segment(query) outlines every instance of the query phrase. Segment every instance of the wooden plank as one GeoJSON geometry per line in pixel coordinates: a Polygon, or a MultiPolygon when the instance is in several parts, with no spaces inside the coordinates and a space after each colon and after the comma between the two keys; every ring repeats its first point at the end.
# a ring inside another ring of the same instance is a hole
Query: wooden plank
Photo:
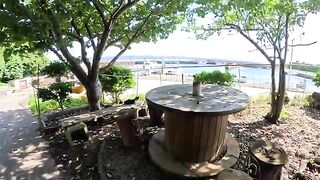
{"type": "Polygon", "coordinates": [[[210,124],[210,117],[201,116],[200,115],[199,120],[202,121],[201,134],[200,139],[199,139],[201,143],[200,144],[200,149],[198,159],[197,161],[199,162],[203,162],[206,161],[211,158],[211,155],[208,155],[208,151],[210,151],[207,145],[211,143],[207,141],[209,140],[208,135],[209,133],[210,135],[211,127],[207,126],[210,124]],[[208,156],[210,157],[207,157],[208,156]]]}
{"type": "Polygon", "coordinates": [[[134,104],[132,105],[113,106],[112,107],[104,108],[96,111],[78,115],[69,117],[59,120],[59,121],[61,124],[62,128],[65,128],[74,124],[81,122],[86,122],[90,121],[95,120],[100,117],[107,115],[111,115],[115,113],[119,112],[124,109],[137,108],[144,106],[141,104],[134,104]]]}
{"type": "Polygon", "coordinates": [[[213,154],[212,152],[212,154],[211,161],[215,160],[215,159],[217,156],[217,148],[219,147],[219,143],[218,139],[219,141],[220,131],[222,118],[221,116],[217,116],[216,119],[216,126],[214,127],[212,127],[214,137],[214,141],[212,149],[213,154]]]}

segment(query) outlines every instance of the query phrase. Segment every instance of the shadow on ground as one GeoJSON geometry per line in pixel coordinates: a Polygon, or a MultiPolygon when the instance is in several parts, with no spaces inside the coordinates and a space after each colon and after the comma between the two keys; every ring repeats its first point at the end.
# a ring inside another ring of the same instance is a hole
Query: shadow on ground
{"type": "Polygon", "coordinates": [[[48,143],[43,139],[38,131],[38,122],[30,113],[27,109],[20,109],[16,110],[0,111],[0,116],[0,178],[9,179],[59,179],[60,177],[58,169],[55,165],[55,161],[50,157],[48,149],[48,143]]]}

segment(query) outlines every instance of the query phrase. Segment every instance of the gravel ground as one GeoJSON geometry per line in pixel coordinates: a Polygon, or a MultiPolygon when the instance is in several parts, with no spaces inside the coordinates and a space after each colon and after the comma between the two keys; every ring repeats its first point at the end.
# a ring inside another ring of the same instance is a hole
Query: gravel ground
{"type": "Polygon", "coordinates": [[[306,167],[308,162],[313,159],[320,156],[319,141],[320,133],[319,112],[308,107],[289,106],[284,108],[288,115],[285,119],[281,121],[279,125],[269,124],[263,120],[263,116],[269,111],[269,105],[258,106],[251,106],[242,112],[230,117],[228,129],[229,133],[233,134],[239,143],[241,151],[239,160],[235,167],[236,168],[247,172],[247,165],[248,161],[247,157],[248,151],[248,147],[258,139],[269,140],[281,146],[287,153],[289,157],[289,161],[283,169],[282,175],[282,179],[295,179],[298,174],[302,175],[307,179],[315,180],[320,179],[320,176],[318,172],[313,172],[308,168],[306,167]]]}
{"type": "MultiPolygon", "coordinates": [[[[297,173],[301,173],[307,179],[315,180],[320,179],[319,173],[311,171],[305,166],[310,160],[320,155],[319,141],[320,133],[319,113],[311,108],[297,107],[293,107],[289,106],[285,108],[288,114],[285,120],[281,121],[280,125],[271,125],[264,121],[262,117],[269,111],[269,104],[256,106],[252,105],[244,111],[230,117],[230,122],[228,126],[228,132],[232,134],[239,142],[241,153],[238,161],[234,168],[247,172],[248,157],[247,155],[249,146],[259,139],[270,140],[280,145],[286,151],[289,156],[289,161],[283,169],[282,175],[282,179],[295,179],[294,177],[297,173]]],[[[147,150],[148,140],[153,133],[145,130],[145,145],[136,149],[127,149],[123,145],[115,123],[113,128],[109,128],[111,130],[105,138],[106,142],[106,146],[103,153],[103,165],[106,177],[109,179],[129,179],[133,180],[146,179],[156,180],[165,179],[182,179],[168,174],[167,174],[153,164],[150,159],[147,150]]],[[[144,127],[147,127],[146,122],[144,127]]]]}

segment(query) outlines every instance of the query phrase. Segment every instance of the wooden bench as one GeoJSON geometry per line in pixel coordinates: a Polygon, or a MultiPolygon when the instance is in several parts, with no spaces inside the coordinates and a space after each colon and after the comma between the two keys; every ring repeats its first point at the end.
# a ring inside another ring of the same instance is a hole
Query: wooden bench
{"type": "Polygon", "coordinates": [[[87,113],[69,117],[59,120],[59,122],[61,125],[62,129],[66,129],[68,127],[81,122],[85,123],[93,121],[97,121],[98,118],[109,115],[113,115],[120,111],[120,110],[134,108],[132,107],[140,108],[144,107],[142,103],[135,103],[137,104],[127,105],[122,105],[114,106],[106,108],[92,112],[87,113]]]}

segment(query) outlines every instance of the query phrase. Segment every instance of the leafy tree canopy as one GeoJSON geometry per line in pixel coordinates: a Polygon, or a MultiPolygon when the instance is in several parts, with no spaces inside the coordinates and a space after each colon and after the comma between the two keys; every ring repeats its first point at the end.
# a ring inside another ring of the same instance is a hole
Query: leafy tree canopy
{"type": "MultiPolygon", "coordinates": [[[[155,41],[161,38],[165,38],[176,29],[176,24],[181,23],[184,19],[184,11],[188,5],[188,1],[152,0],[143,1],[135,0],[108,1],[88,0],[75,0],[45,1],[31,0],[27,1],[11,0],[2,0],[0,7],[0,41],[13,49],[17,48],[22,49],[27,49],[32,48],[37,49],[50,50],[57,54],[60,59],[70,63],[72,70],[83,73],[76,64],[76,61],[82,61],[86,63],[90,73],[91,67],[88,59],[86,50],[91,47],[94,51],[93,57],[95,66],[99,61],[103,52],[110,46],[114,46],[118,47],[122,50],[127,50],[132,42],[151,41],[155,41]],[[78,42],[81,46],[82,54],[80,58],[72,56],[68,48],[73,47],[73,42],[78,42]],[[11,42],[15,42],[14,46],[11,42]]],[[[92,71],[96,71],[94,67],[92,71]]]]}
{"type": "MultiPolygon", "coordinates": [[[[304,2],[292,0],[268,0],[220,1],[216,0],[212,1],[206,0],[196,0],[197,5],[196,8],[190,10],[191,18],[189,18],[191,27],[191,29],[195,31],[198,38],[207,38],[213,34],[221,32],[223,30],[236,31],[254,46],[265,58],[271,64],[271,110],[266,117],[270,122],[275,123],[277,122],[283,106],[286,80],[285,76],[285,65],[288,53],[288,47],[301,46],[299,45],[289,44],[289,34],[298,27],[303,26],[307,13],[319,11],[319,0],[314,0],[304,1],[304,2]],[[198,26],[197,19],[204,17],[211,19],[211,23],[198,26]],[[279,62],[278,84],[276,92],[275,67],[277,62],[279,62]]],[[[314,41],[313,43],[303,45],[310,45],[315,43],[314,41]]]]}
{"type": "Polygon", "coordinates": [[[192,0],[175,1],[169,0],[91,0],[59,0],[54,1],[44,0],[1,0],[0,5],[0,43],[13,50],[21,50],[19,51],[34,49],[49,50],[56,54],[60,60],[68,63],[70,69],[81,82],[85,86],[89,103],[89,107],[91,111],[99,109],[100,87],[98,80],[99,65],[104,51],[113,46],[119,47],[119,51],[104,70],[108,70],[125,51],[130,48],[132,43],[145,42],[154,42],[159,39],[166,38],[176,29],[176,25],[184,21],[185,11],[192,0]],[[77,57],[70,52],[70,48],[75,44],[80,45],[81,49],[81,56],[77,57]],[[79,65],[80,61],[85,64],[86,70],[79,65]],[[88,56],[89,47],[94,52],[88,56]]]}
{"type": "Polygon", "coordinates": [[[21,77],[36,75],[38,68],[42,68],[48,64],[48,60],[43,54],[34,52],[35,53],[28,53],[22,54],[20,53],[16,54],[12,54],[8,56],[5,55],[5,48],[0,48],[0,77],[1,81],[6,82],[13,79],[23,78],[21,77]]]}

